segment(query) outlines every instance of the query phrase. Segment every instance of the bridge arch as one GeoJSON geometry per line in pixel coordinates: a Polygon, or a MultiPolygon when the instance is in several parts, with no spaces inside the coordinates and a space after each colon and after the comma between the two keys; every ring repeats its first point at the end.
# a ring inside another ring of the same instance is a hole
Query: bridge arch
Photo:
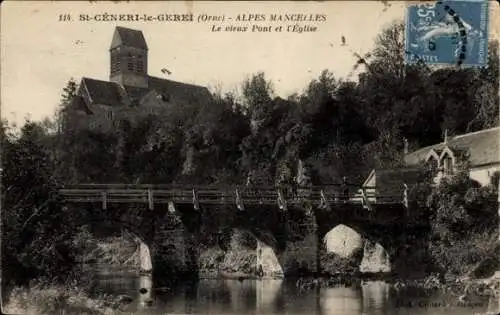
{"type": "Polygon", "coordinates": [[[325,234],[325,235],[321,241],[324,243],[326,252],[329,253],[333,253],[343,258],[348,258],[356,254],[356,251],[362,250],[364,245],[364,241],[363,236],[354,229],[346,225],[342,224],[338,224],[325,234]]]}
{"type": "Polygon", "coordinates": [[[76,226],[73,240],[76,244],[76,255],[81,258],[83,263],[90,263],[99,262],[114,265],[121,267],[137,269],[141,272],[152,272],[152,258],[150,250],[150,245],[138,231],[125,224],[119,224],[115,221],[107,220],[92,220],[86,222],[80,223],[76,226]]]}
{"type": "Polygon", "coordinates": [[[340,258],[343,264],[334,261],[334,266],[341,268],[351,268],[355,266],[357,270],[363,273],[387,273],[392,271],[391,254],[392,249],[386,241],[378,236],[371,233],[370,228],[354,224],[338,223],[325,233],[321,235],[321,241],[326,255],[322,256],[326,266],[322,266],[323,272],[336,272],[345,270],[327,270],[331,267],[332,259],[336,260],[340,258]]]}
{"type": "Polygon", "coordinates": [[[279,278],[283,277],[283,269],[279,260],[279,252],[276,240],[270,231],[256,231],[243,227],[233,227],[224,233],[228,234],[223,244],[218,243],[209,247],[200,254],[201,263],[204,272],[211,274],[216,273],[220,276],[227,277],[248,277],[271,278],[279,278]]]}
{"type": "MultiPolygon", "coordinates": [[[[63,205],[63,211],[71,211],[74,215],[72,224],[76,226],[87,226],[93,229],[100,229],[105,228],[125,231],[135,239],[140,260],[140,268],[142,272],[152,273],[155,282],[161,283],[175,281],[176,278],[189,277],[197,277],[196,259],[191,257],[186,244],[190,243],[188,230],[192,230],[195,224],[188,220],[186,225],[180,212],[172,213],[167,210],[168,205],[158,205],[152,210],[143,204],[135,205],[108,204],[104,210],[101,204],[96,203],[78,204],[72,203],[63,205]]],[[[195,248],[195,245],[191,244],[190,248],[195,248]]]]}

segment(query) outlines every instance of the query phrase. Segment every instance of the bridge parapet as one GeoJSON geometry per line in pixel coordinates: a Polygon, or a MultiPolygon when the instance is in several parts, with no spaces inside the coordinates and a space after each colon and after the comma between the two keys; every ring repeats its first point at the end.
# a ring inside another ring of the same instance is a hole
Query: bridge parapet
{"type": "Polygon", "coordinates": [[[82,184],[61,187],[56,194],[66,202],[79,203],[102,203],[104,210],[110,203],[141,203],[148,204],[151,210],[155,204],[167,204],[171,202],[179,204],[212,204],[275,205],[280,202],[289,205],[302,204],[306,199],[322,207],[342,203],[362,204],[365,208],[370,209],[372,204],[384,204],[407,203],[406,194],[394,195],[383,195],[377,194],[376,187],[361,187],[353,185],[336,185],[303,187],[299,186],[261,186],[257,187],[217,186],[191,186],[169,185],[138,185],[116,184],[82,184]]]}

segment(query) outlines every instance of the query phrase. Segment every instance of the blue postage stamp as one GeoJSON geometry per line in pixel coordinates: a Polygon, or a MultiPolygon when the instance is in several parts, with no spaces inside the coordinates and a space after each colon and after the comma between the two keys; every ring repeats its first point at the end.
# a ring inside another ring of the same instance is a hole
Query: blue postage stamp
{"type": "Polygon", "coordinates": [[[428,64],[450,64],[481,67],[487,65],[488,51],[488,31],[489,17],[488,0],[443,0],[445,1],[428,2],[408,5],[406,15],[405,47],[406,51],[405,61],[409,64],[418,62],[420,60],[428,64]]]}

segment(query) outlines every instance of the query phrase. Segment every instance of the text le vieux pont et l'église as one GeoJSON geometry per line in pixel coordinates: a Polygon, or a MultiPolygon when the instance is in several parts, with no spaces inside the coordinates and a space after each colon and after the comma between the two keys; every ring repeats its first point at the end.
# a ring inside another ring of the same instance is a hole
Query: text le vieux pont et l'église
{"type": "Polygon", "coordinates": [[[288,32],[297,33],[316,32],[318,29],[317,23],[326,22],[327,18],[326,14],[243,14],[239,14],[234,17],[224,16],[226,15],[218,16],[200,15],[200,20],[208,22],[217,22],[217,24],[212,24],[211,29],[212,32],[259,32],[263,33],[276,32],[288,32]]]}

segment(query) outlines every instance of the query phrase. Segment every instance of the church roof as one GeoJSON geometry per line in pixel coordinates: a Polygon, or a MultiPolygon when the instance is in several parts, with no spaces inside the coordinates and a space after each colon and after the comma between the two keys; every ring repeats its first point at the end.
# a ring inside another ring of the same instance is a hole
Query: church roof
{"type": "Polygon", "coordinates": [[[74,110],[78,111],[82,111],[89,115],[93,113],[92,112],[87,105],[84,100],[83,97],[76,95],[78,96],[73,97],[73,98],[66,109],[74,110]]]}
{"type": "Polygon", "coordinates": [[[111,46],[113,48],[120,45],[144,49],[148,49],[144,36],[142,31],[131,29],[123,27],[116,27],[111,46]]]}
{"type": "Polygon", "coordinates": [[[123,101],[120,95],[119,87],[116,83],[105,81],[98,80],[87,78],[83,78],[81,84],[84,88],[84,91],[88,94],[91,104],[97,104],[115,106],[119,106],[123,104],[123,101]]]}
{"type": "Polygon", "coordinates": [[[98,80],[87,78],[83,78],[81,84],[83,93],[87,93],[90,104],[96,104],[114,106],[123,106],[125,103],[121,95],[120,91],[124,92],[131,104],[136,106],[143,97],[151,91],[154,90],[161,94],[173,99],[177,102],[189,104],[199,104],[206,103],[212,96],[206,87],[183,83],[170,80],[153,77],[148,77],[149,88],[143,88],[126,85],[122,88],[118,83],[98,80]]]}
{"type": "Polygon", "coordinates": [[[129,86],[130,85],[125,85],[124,87],[126,94],[128,97],[132,106],[137,106],[139,102],[150,90],[148,88],[129,86]]]}
{"type": "Polygon", "coordinates": [[[449,139],[446,144],[444,142],[422,148],[411,153],[405,156],[405,162],[410,165],[415,165],[424,160],[432,149],[438,152],[442,151],[447,145],[453,152],[466,152],[470,154],[469,159],[471,166],[477,166],[495,163],[500,163],[500,127],[496,127],[475,132],[459,135],[449,139]]]}
{"type": "Polygon", "coordinates": [[[168,95],[180,101],[190,103],[196,103],[205,102],[211,99],[211,95],[207,88],[205,87],[189,84],[149,76],[149,89],[157,91],[164,95],[168,95]]]}

